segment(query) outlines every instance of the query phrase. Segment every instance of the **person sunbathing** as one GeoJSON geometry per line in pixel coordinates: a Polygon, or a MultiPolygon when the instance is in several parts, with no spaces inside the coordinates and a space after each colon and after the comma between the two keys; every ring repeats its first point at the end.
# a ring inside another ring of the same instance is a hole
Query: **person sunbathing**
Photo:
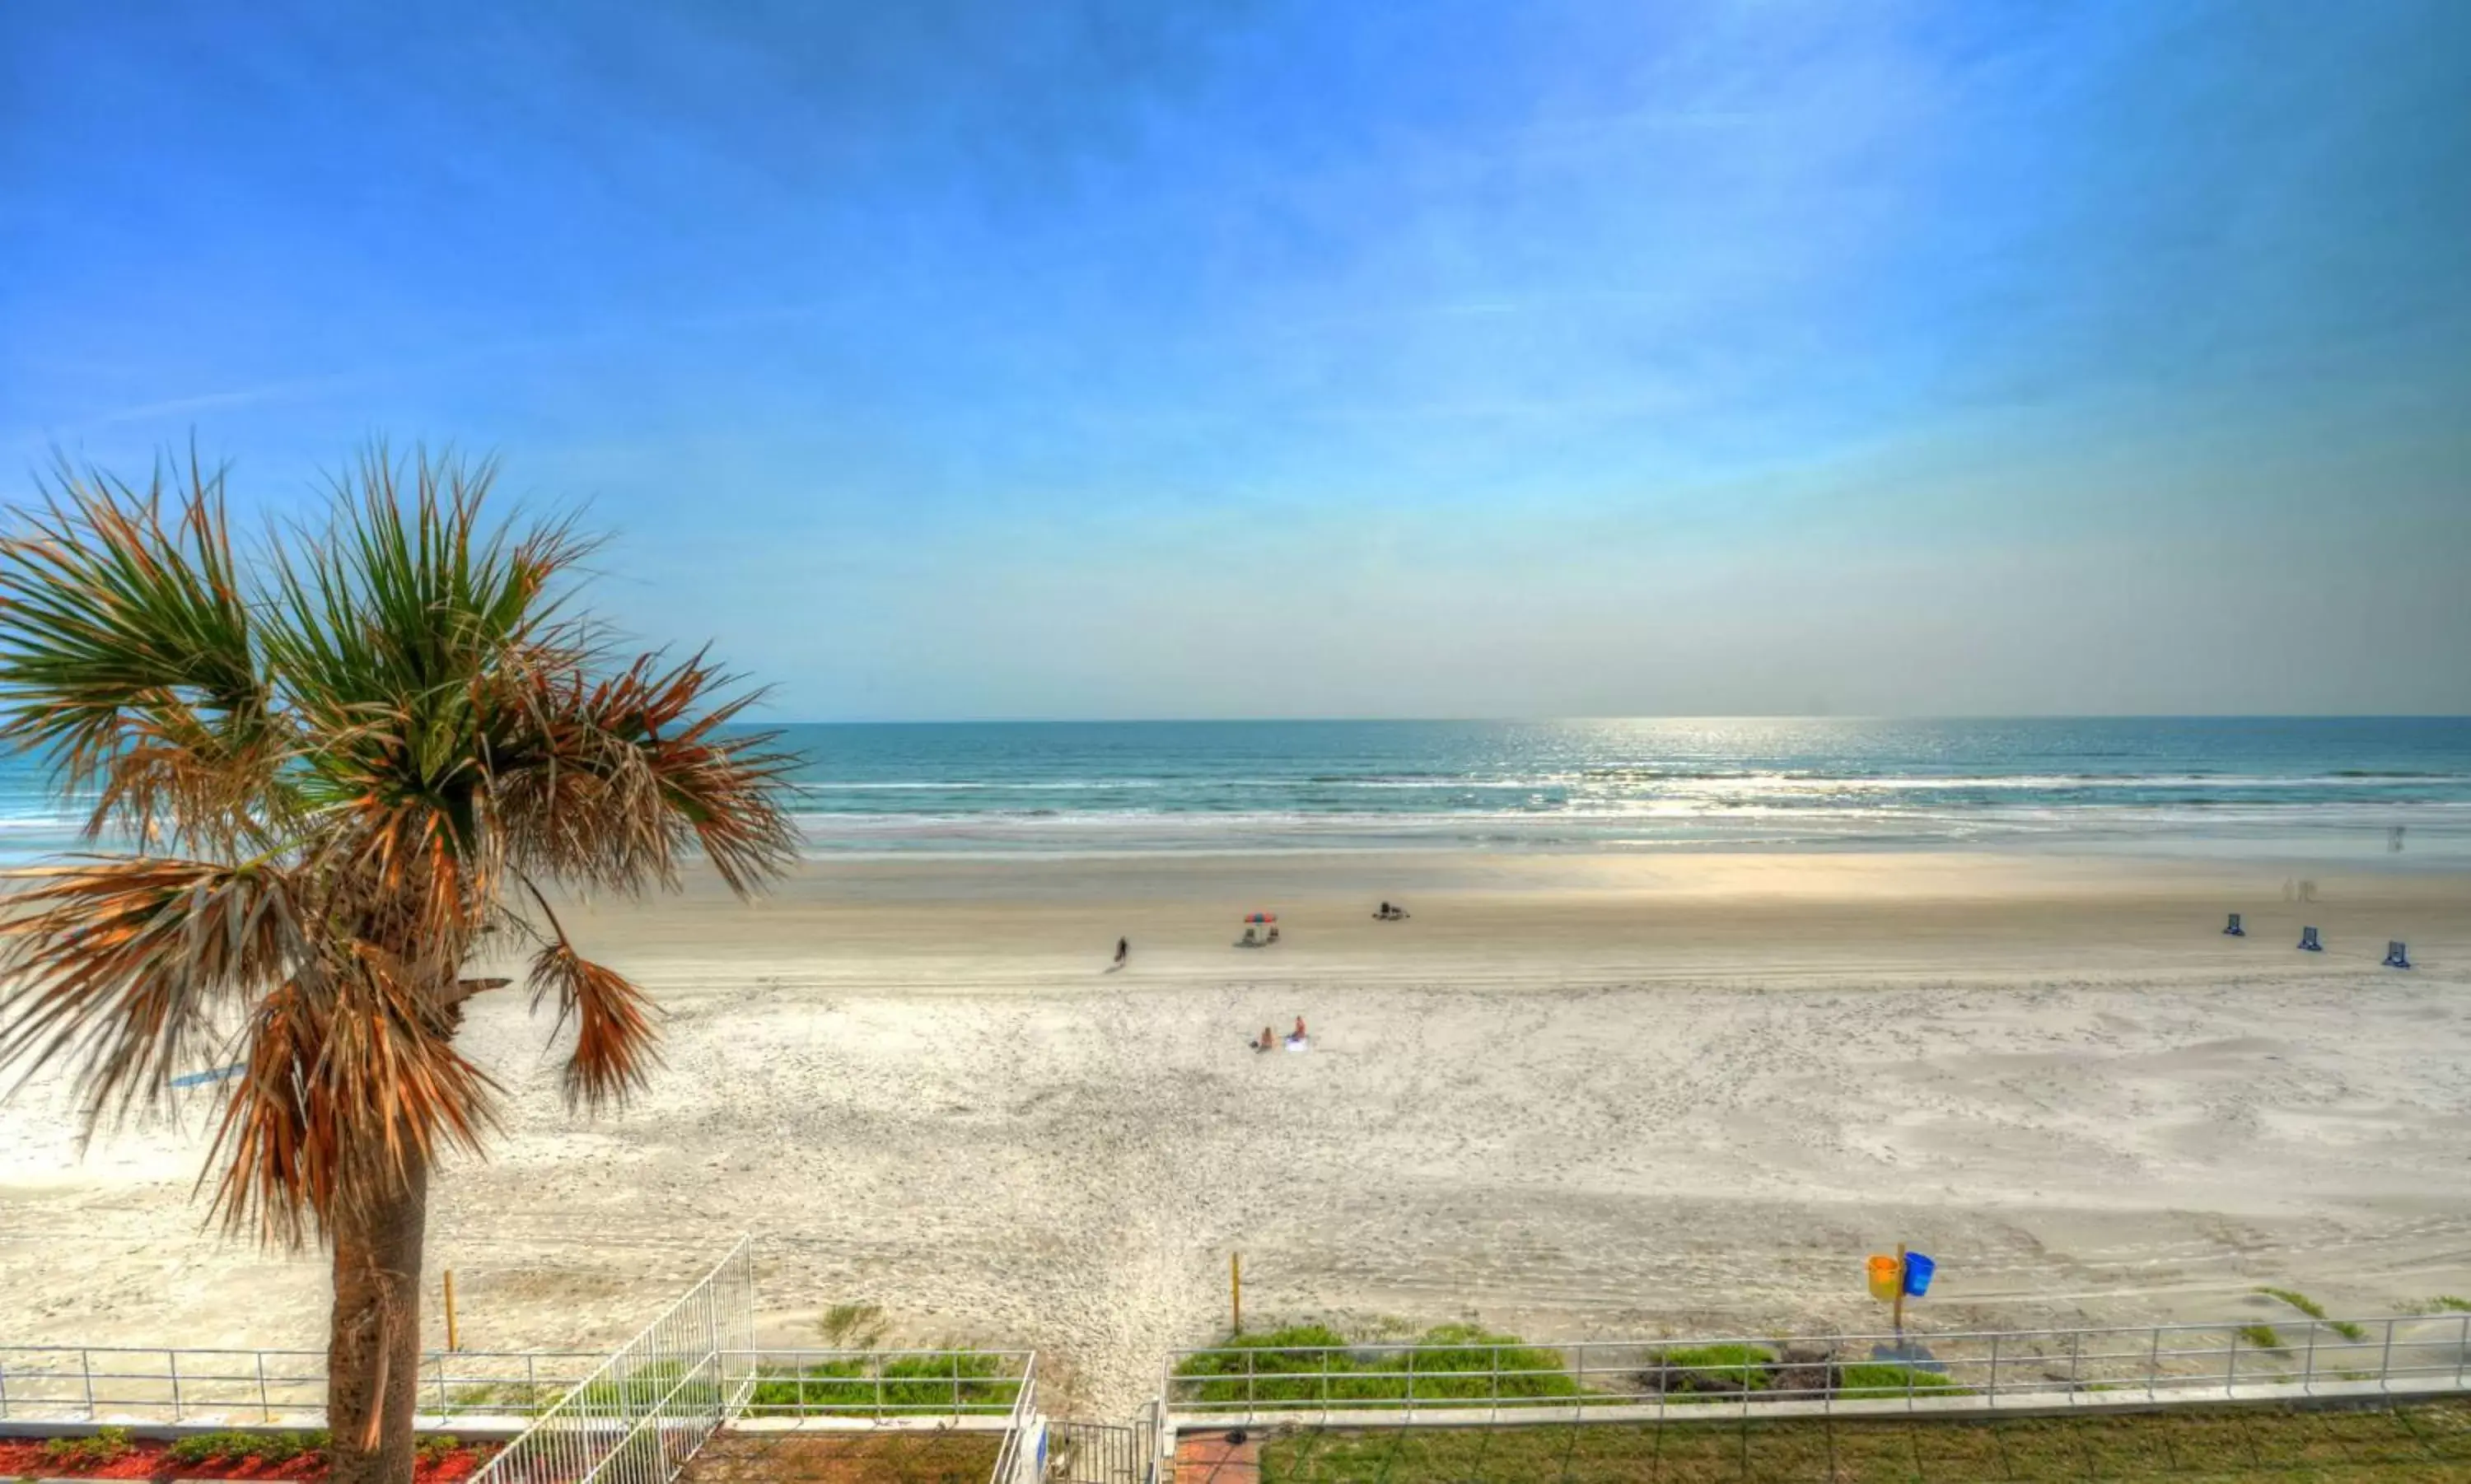
{"type": "Polygon", "coordinates": [[[1261,1031],[1259,1039],[1252,1048],[1258,1052],[1265,1052],[1275,1048],[1277,1043],[1273,1026],[1265,1025],[1261,1031]]]}

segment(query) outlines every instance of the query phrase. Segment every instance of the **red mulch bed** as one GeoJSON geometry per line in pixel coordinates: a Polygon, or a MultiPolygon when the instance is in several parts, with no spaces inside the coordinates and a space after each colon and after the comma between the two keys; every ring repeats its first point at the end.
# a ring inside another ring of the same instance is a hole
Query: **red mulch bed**
{"type": "MultiPolygon", "coordinates": [[[[122,1455],[106,1464],[72,1464],[46,1457],[43,1440],[0,1440],[0,1477],[82,1478],[111,1480],[199,1479],[313,1481],[324,1479],[328,1469],[322,1452],[308,1452],[279,1464],[268,1465],[253,1457],[240,1459],[217,1458],[196,1463],[176,1463],[166,1457],[168,1442],[135,1439],[122,1455]]],[[[415,1460],[414,1484],[455,1484],[478,1471],[497,1451],[494,1444],[463,1444],[434,1458],[415,1460]]]]}

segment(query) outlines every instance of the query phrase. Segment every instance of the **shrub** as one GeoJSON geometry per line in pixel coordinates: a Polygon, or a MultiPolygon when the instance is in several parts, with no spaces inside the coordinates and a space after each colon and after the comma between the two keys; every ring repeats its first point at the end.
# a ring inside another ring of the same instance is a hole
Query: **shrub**
{"type": "Polygon", "coordinates": [[[874,1350],[881,1345],[888,1328],[880,1306],[870,1303],[843,1303],[830,1306],[814,1323],[826,1348],[837,1350],[874,1350]]]}
{"type": "Polygon", "coordinates": [[[42,1445],[41,1452],[46,1462],[56,1467],[74,1469],[102,1468],[117,1462],[132,1450],[132,1434],[127,1426],[105,1426],[88,1437],[50,1439],[42,1445]]]}
{"type": "Polygon", "coordinates": [[[2255,1324],[2241,1327],[2237,1331],[2238,1338],[2255,1349],[2281,1353],[2286,1348],[2278,1331],[2269,1325],[2255,1324]]]}
{"type": "Polygon", "coordinates": [[[233,1450],[232,1442],[243,1435],[227,1432],[215,1432],[184,1436],[170,1443],[164,1451],[167,1461],[187,1467],[201,1464],[213,1459],[244,1455],[233,1450]]]}
{"type": "Polygon", "coordinates": [[[255,1454],[265,1465],[279,1466],[307,1454],[324,1451],[329,1435],[321,1430],[317,1432],[292,1431],[260,1435],[256,1440],[255,1454]]]}

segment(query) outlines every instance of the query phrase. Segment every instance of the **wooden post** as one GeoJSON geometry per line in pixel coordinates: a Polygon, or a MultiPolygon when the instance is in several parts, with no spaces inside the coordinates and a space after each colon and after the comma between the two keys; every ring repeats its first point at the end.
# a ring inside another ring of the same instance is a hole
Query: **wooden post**
{"type": "Polygon", "coordinates": [[[1231,1288],[1232,1332],[1240,1335],[1242,1329],[1240,1253],[1231,1252],[1231,1288]]]}
{"type": "Polygon", "coordinates": [[[445,1269],[443,1273],[443,1302],[446,1330],[446,1347],[449,1352],[459,1351],[459,1340],[458,1325],[454,1273],[452,1269],[445,1269]]]}
{"type": "Polygon", "coordinates": [[[1894,1303],[1894,1328],[1898,1339],[1902,1338],[1907,1245],[1901,1241],[1896,1248],[1896,1287],[1894,1303]]]}

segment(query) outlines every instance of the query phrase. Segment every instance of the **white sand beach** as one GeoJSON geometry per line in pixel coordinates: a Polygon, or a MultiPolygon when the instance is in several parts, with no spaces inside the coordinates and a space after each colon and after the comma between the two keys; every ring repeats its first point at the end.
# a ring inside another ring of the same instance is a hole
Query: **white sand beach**
{"type": "MultiPolygon", "coordinates": [[[[2300,1287],[2337,1311],[2384,1312],[2471,1286],[2471,888],[2451,874],[2320,871],[2315,907],[2285,903],[2278,867],[1944,854],[1539,856],[1439,854],[818,863],[753,907],[699,883],[684,900],[577,907],[577,939],[648,986],[668,1008],[666,1068],[639,1105],[595,1124],[567,1116],[520,998],[482,1001],[469,1037],[510,1090],[507,1132],[488,1163],[458,1166],[436,1182],[429,1262],[457,1270],[468,1347],[585,1347],[623,1336],[741,1230],[758,1234],[767,1338],[806,1343],[825,1304],[880,1303],[903,1338],[1035,1346],[1051,1379],[1080,1406],[1118,1411],[1154,1393],[1165,1350],[1212,1339],[1224,1321],[1226,1255],[1244,1253],[1248,1318],[1426,1324],[1467,1316],[1537,1338],[1876,1322],[1859,1279],[1862,1255],[1908,1239],[1941,1263],[1918,1328],[2261,1313],[2257,1284],[2300,1287]],[[1249,908],[1278,912],[1284,941],[1262,953],[1228,947],[1249,908]],[[1305,1016],[1310,1053],[1255,1055],[1245,1040],[1305,1016]],[[2410,939],[2419,970],[2377,967],[2387,938],[2410,939]],[[2324,930],[2327,954],[2294,952],[2302,919],[2324,930]],[[1409,907],[1407,923],[1370,920],[1383,896],[1409,907]],[[2251,936],[2221,936],[2224,910],[2244,910],[2251,936]],[[1129,966],[1105,971],[1117,935],[1132,939],[1129,966]]],[[[320,1346],[325,1275],[316,1259],[254,1253],[203,1231],[190,1190],[204,1142],[198,1126],[120,1135],[81,1155],[56,1085],[35,1084],[0,1112],[0,1342],[320,1346]]]]}

